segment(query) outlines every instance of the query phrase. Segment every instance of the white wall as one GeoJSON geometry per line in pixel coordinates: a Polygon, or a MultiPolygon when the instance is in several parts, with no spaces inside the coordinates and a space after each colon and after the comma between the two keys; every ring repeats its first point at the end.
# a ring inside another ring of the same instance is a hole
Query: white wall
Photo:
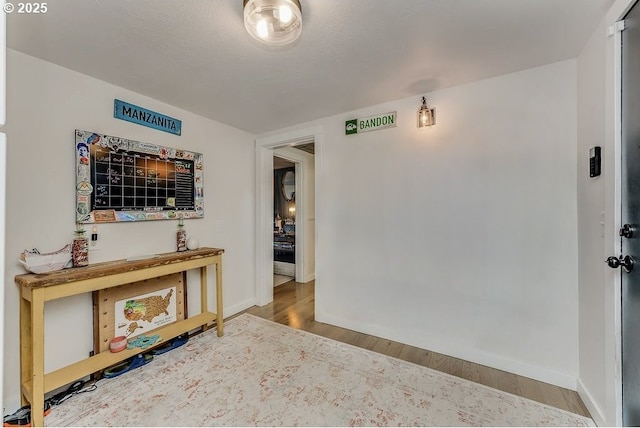
{"type": "Polygon", "coordinates": [[[316,316],[318,320],[433,350],[574,389],[578,372],[576,158],[576,60],[570,60],[428,94],[428,100],[437,110],[437,125],[425,131],[416,129],[416,113],[421,100],[416,96],[278,131],[260,138],[271,139],[309,126],[321,127],[324,137],[316,158],[316,223],[318,236],[316,258],[316,316]],[[397,110],[398,127],[354,136],[344,136],[344,120],[397,110]]]}
{"type": "MultiPolygon", "coordinates": [[[[579,336],[580,350],[580,388],[594,395],[589,399],[583,400],[590,405],[597,402],[604,406],[607,401],[604,372],[607,362],[607,353],[615,351],[606,347],[605,328],[611,328],[611,322],[606,320],[605,307],[605,295],[609,292],[604,285],[605,272],[604,235],[604,223],[605,201],[604,193],[605,175],[595,178],[589,178],[589,149],[594,146],[601,146],[603,159],[610,159],[613,148],[605,145],[605,48],[606,36],[604,23],[601,23],[588,42],[578,60],[578,141],[577,150],[578,168],[577,173],[578,195],[578,258],[580,332],[579,336]]],[[[603,410],[597,406],[591,406],[590,411],[594,418],[603,418],[603,410]]]]}
{"type": "MultiPolygon", "coordinates": [[[[188,236],[197,236],[202,246],[224,248],[224,308],[227,316],[252,305],[255,300],[255,263],[254,136],[132,92],[14,51],[8,50],[7,124],[5,129],[9,143],[7,158],[7,213],[5,295],[4,390],[6,411],[19,407],[19,306],[18,289],[13,280],[14,276],[25,272],[15,260],[23,249],[36,247],[45,252],[58,249],[72,239],[75,223],[74,128],[83,129],[136,140],[196,151],[204,153],[205,219],[185,221],[188,236]],[[183,134],[179,137],[112,118],[114,97],[183,120],[183,134]]],[[[87,356],[92,347],[92,298],[88,294],[49,303],[46,308],[45,349],[45,368],[49,371],[87,356]],[[65,346],[56,346],[57,341],[65,342],[65,346]]],[[[90,253],[90,262],[120,259],[128,256],[175,251],[176,222],[157,221],[125,224],[106,224],[97,226],[104,249],[90,253]]],[[[197,296],[198,277],[191,272],[189,280],[191,297],[197,296]]],[[[192,314],[200,305],[190,299],[189,308],[192,314]]]]}

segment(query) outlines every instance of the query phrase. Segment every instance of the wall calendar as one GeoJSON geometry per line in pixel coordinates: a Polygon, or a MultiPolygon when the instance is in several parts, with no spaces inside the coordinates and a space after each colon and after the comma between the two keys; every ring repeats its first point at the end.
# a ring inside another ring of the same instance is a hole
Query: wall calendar
{"type": "Polygon", "coordinates": [[[76,222],[84,223],[135,221],[186,218],[204,218],[203,193],[203,157],[200,153],[153,144],[135,141],[88,131],[75,130],[76,197],[76,222]]]}

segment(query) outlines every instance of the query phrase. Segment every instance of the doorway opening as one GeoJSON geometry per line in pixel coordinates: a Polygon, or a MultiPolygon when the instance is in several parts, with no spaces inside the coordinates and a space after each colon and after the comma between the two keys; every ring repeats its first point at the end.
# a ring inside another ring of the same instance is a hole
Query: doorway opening
{"type": "Polygon", "coordinates": [[[284,158],[277,156],[278,148],[274,152],[274,184],[273,188],[274,202],[274,224],[273,235],[274,263],[273,286],[275,287],[296,279],[296,259],[295,255],[296,245],[296,199],[305,196],[295,185],[295,175],[296,164],[284,158]]]}
{"type": "Polygon", "coordinates": [[[294,276],[296,282],[305,283],[316,279],[315,264],[315,252],[317,240],[315,221],[315,206],[318,192],[314,173],[318,164],[322,135],[320,127],[292,132],[287,134],[260,139],[256,140],[256,184],[257,188],[256,213],[256,305],[263,306],[273,301],[274,275],[274,235],[276,224],[274,220],[275,207],[274,202],[274,155],[294,164],[293,176],[295,197],[295,206],[287,206],[289,222],[279,223],[282,228],[277,231],[286,233],[283,226],[287,226],[290,236],[291,253],[294,260],[294,276]],[[296,209],[289,214],[288,208],[296,209]]]}

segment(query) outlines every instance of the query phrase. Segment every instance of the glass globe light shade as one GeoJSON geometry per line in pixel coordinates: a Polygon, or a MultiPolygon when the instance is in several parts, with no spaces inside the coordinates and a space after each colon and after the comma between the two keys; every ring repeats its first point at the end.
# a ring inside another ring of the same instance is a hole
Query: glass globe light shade
{"type": "Polygon", "coordinates": [[[302,23],[301,6],[299,0],[244,0],[244,18],[245,28],[252,37],[261,42],[271,45],[285,45],[291,43],[297,39],[301,33],[302,29],[302,23]]]}

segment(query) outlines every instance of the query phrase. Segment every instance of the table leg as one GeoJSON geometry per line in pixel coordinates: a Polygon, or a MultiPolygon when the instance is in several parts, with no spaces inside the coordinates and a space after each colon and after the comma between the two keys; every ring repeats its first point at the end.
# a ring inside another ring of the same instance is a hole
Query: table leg
{"type": "MultiPolygon", "coordinates": [[[[20,302],[20,358],[22,394],[21,401],[22,406],[29,404],[30,397],[26,397],[24,391],[24,385],[31,384],[32,378],[32,373],[31,322],[31,302],[21,295],[20,302]]],[[[25,290],[21,290],[23,293],[25,290]]]]}
{"type": "Polygon", "coordinates": [[[216,265],[216,288],[217,322],[217,334],[219,338],[224,335],[223,307],[222,282],[222,262],[220,258],[216,265]]]}
{"type": "MultiPolygon", "coordinates": [[[[208,312],[208,299],[207,288],[208,290],[207,281],[207,266],[200,267],[200,281],[201,289],[200,293],[201,303],[201,312],[203,313],[208,312]]],[[[205,331],[210,327],[206,324],[202,326],[203,331],[205,331]]]]}
{"type": "Polygon", "coordinates": [[[43,290],[39,289],[32,290],[31,313],[31,345],[33,362],[32,385],[31,410],[32,426],[44,426],[44,418],[43,414],[44,406],[44,301],[43,290]]]}

